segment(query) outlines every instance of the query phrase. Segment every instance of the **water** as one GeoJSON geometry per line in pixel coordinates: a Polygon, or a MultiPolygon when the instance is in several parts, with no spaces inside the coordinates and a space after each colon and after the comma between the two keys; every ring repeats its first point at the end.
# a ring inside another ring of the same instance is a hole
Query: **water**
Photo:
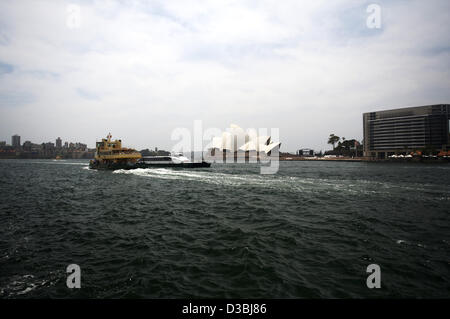
{"type": "Polygon", "coordinates": [[[260,175],[257,165],[233,164],[223,165],[215,164],[209,169],[184,170],[154,169],[109,172],[88,170],[86,161],[18,160],[0,160],[0,298],[166,298],[184,297],[313,298],[386,298],[391,297],[448,298],[450,294],[450,165],[313,162],[282,162],[277,175],[260,175]],[[366,285],[366,266],[374,263],[381,266],[381,289],[368,289],[366,285]],[[81,289],[66,288],[66,267],[73,262],[81,267],[81,289]]]}

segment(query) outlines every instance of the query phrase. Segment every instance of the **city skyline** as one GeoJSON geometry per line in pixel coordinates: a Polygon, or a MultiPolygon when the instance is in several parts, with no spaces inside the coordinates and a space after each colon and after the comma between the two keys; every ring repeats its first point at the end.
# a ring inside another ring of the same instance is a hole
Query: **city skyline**
{"type": "MultiPolygon", "coordinates": [[[[55,142],[47,141],[48,142],[34,143],[40,145],[41,144],[52,144],[57,148],[67,147],[69,143],[72,144],[77,144],[85,145],[89,149],[95,149],[95,144],[91,146],[87,143],[83,143],[77,142],[75,143],[66,141],[58,136],[55,140],[55,142]],[[61,145],[64,140],[64,146],[61,145]]],[[[22,143],[20,134],[15,134],[10,137],[11,143],[12,144],[8,144],[7,139],[0,139],[1,145],[6,146],[15,146],[14,139],[18,136],[19,146],[21,146],[26,142],[33,142],[28,139],[24,139],[22,143]]],[[[414,106],[404,107],[397,109],[386,109],[369,112],[371,113],[382,112],[390,112],[407,111],[412,108],[419,109],[419,108],[432,107],[430,106],[419,106],[414,106]]],[[[283,152],[292,154],[302,150],[303,149],[307,149],[314,150],[313,148],[306,146],[298,145],[296,149],[292,150],[283,150],[283,152]]],[[[349,138],[344,136],[340,137],[336,135],[336,138],[339,138],[338,142],[342,139],[342,141],[352,139],[357,141],[364,145],[364,138],[365,134],[363,134],[363,138],[359,139],[352,137],[349,138]]],[[[132,147],[131,148],[143,150],[148,149],[153,149],[157,150],[159,146],[145,146],[140,148],[132,147]]],[[[316,152],[322,152],[332,150],[334,149],[334,144],[332,149],[330,145],[329,147],[324,149],[315,149],[316,152]]],[[[368,113],[363,113],[362,126],[365,126],[365,117],[368,113]]],[[[441,106],[445,107],[450,104],[438,104],[434,106],[442,107],[441,106]]],[[[209,141],[203,141],[203,146],[207,145],[209,141]]],[[[222,131],[224,133],[230,129],[228,128],[222,131]]],[[[214,138],[210,142],[214,144],[214,138]]],[[[95,139],[97,143],[100,139],[95,139]]],[[[206,148],[204,151],[208,151],[206,148]]],[[[330,136],[335,134],[330,134],[330,136]]]]}
{"type": "MultiPolygon", "coordinates": [[[[37,145],[48,144],[52,144],[56,148],[62,148],[67,147],[71,144],[76,145],[85,145],[89,149],[95,149],[95,141],[91,147],[89,143],[79,142],[81,141],[74,142],[64,139],[59,136],[52,140],[40,141],[36,141],[29,138],[24,138],[20,134],[16,134],[11,135],[8,140],[8,138],[0,138],[0,143],[5,143],[0,145],[7,146],[12,146],[12,147],[16,146],[13,141],[16,136],[18,137],[19,145],[21,148],[26,142],[30,142],[37,145]],[[61,143],[58,147],[58,140],[61,143]]],[[[158,149],[158,146],[149,147],[149,146],[142,149],[158,149]]],[[[97,141],[101,140],[101,138],[97,138],[97,141]]]]}
{"type": "Polygon", "coordinates": [[[5,143],[6,146],[17,146],[17,142],[14,142],[14,138],[17,137],[18,145],[22,147],[24,143],[29,142],[33,143],[34,144],[46,144],[50,143],[54,145],[55,147],[59,147],[61,148],[69,144],[80,144],[87,145],[87,144],[79,142],[71,142],[60,138],[59,136],[54,139],[54,143],[53,141],[43,141],[39,142],[33,141],[32,140],[28,138],[24,138],[19,134],[15,134],[11,135],[9,140],[12,142],[8,144],[8,140],[6,139],[1,139],[0,137],[0,142],[5,143]],[[58,145],[58,140],[61,144],[58,145]],[[62,144],[64,141],[64,145],[62,144]]]}

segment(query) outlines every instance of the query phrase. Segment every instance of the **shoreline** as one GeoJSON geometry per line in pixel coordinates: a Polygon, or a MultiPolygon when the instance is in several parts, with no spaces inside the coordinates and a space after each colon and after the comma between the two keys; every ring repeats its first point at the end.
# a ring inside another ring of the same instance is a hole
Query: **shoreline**
{"type": "MultiPolygon", "coordinates": [[[[330,158],[326,158],[322,157],[318,158],[306,157],[295,156],[280,156],[278,161],[289,162],[303,161],[316,162],[356,162],[379,163],[411,163],[434,164],[446,164],[450,163],[450,157],[444,158],[440,157],[436,158],[428,157],[430,158],[415,158],[417,157],[409,158],[399,158],[391,159],[393,158],[383,159],[376,159],[364,157],[350,158],[352,157],[330,158]]],[[[75,160],[90,160],[90,158],[66,158],[56,159],[51,157],[43,158],[36,158],[6,157],[0,157],[0,160],[52,160],[56,161],[75,160]]],[[[209,159],[204,159],[207,161],[209,159]]]]}
{"type": "Polygon", "coordinates": [[[280,156],[279,161],[318,161],[341,162],[360,162],[383,163],[424,163],[429,164],[435,163],[439,164],[446,163],[450,163],[450,158],[441,158],[443,157],[431,158],[416,157],[408,158],[399,158],[377,159],[365,157],[359,157],[353,158],[349,157],[331,158],[323,158],[325,157],[317,158],[306,157],[294,156],[280,156]]]}

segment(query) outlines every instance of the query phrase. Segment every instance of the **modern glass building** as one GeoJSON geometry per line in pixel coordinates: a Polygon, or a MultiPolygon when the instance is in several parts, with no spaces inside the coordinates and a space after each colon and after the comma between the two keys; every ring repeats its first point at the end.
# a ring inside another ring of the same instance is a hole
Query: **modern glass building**
{"type": "Polygon", "coordinates": [[[425,149],[433,149],[434,151],[447,150],[450,146],[449,134],[450,108],[450,104],[440,104],[436,105],[419,106],[365,113],[363,115],[364,145],[364,156],[380,158],[384,158],[390,155],[410,152],[425,149]]]}
{"type": "Polygon", "coordinates": [[[11,137],[11,143],[14,148],[20,148],[21,144],[20,140],[20,136],[16,134],[11,137]]]}

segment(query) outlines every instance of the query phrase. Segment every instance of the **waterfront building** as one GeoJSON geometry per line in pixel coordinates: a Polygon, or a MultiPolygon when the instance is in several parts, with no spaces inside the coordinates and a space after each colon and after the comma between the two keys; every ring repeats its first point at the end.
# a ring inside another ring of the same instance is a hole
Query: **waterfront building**
{"type": "Polygon", "coordinates": [[[86,144],[78,142],[76,143],[70,143],[70,149],[69,146],[69,142],[65,142],[63,147],[61,138],[57,138],[55,143],[50,142],[38,144],[33,143],[27,140],[20,146],[20,136],[14,135],[12,138],[12,145],[6,145],[6,142],[0,142],[0,158],[54,158],[57,156],[64,158],[93,158],[95,149],[88,149],[86,144]]]}
{"type": "Polygon", "coordinates": [[[82,143],[78,143],[78,141],[75,145],[75,149],[79,151],[83,151],[83,152],[87,150],[87,145],[82,143]]]}
{"type": "Polygon", "coordinates": [[[11,137],[11,143],[12,147],[16,148],[20,148],[21,145],[20,140],[20,136],[16,134],[11,137]]]}
{"type": "Polygon", "coordinates": [[[314,150],[305,148],[306,149],[302,149],[298,150],[297,155],[300,156],[308,157],[310,156],[314,156],[314,150]]]}
{"type": "Polygon", "coordinates": [[[418,106],[364,113],[363,118],[364,144],[364,156],[380,158],[385,158],[391,155],[412,152],[419,150],[427,150],[433,152],[438,152],[441,150],[447,150],[450,146],[450,142],[449,138],[450,104],[439,104],[435,105],[418,106]]]}
{"type": "Polygon", "coordinates": [[[23,151],[26,152],[30,152],[32,147],[32,145],[31,141],[25,141],[22,146],[23,151]]]}
{"type": "Polygon", "coordinates": [[[232,124],[229,129],[220,136],[213,137],[211,144],[211,147],[208,151],[208,155],[213,157],[222,154],[224,158],[228,155],[233,155],[236,159],[236,156],[243,156],[247,157],[251,154],[258,154],[262,156],[269,156],[273,153],[278,152],[281,145],[281,143],[276,141],[272,141],[271,136],[261,135],[260,136],[256,130],[249,130],[245,131],[237,125],[232,124]]]}

